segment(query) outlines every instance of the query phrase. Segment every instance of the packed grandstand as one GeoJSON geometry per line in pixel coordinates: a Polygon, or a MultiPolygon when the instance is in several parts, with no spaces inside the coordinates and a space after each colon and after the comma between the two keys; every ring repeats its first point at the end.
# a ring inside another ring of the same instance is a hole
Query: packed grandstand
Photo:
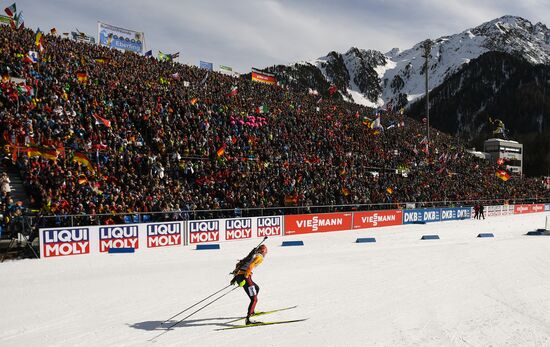
{"type": "Polygon", "coordinates": [[[243,215],[282,214],[358,209],[403,208],[406,203],[448,205],[473,205],[475,201],[502,203],[549,201],[550,194],[540,179],[515,176],[499,177],[497,165],[470,155],[459,139],[432,129],[429,145],[426,136],[426,125],[391,109],[379,111],[379,121],[375,110],[341,100],[333,90],[323,97],[305,90],[293,90],[281,85],[254,82],[249,76],[235,77],[175,62],[170,59],[158,59],[75,41],[52,34],[41,36],[39,57],[29,56],[29,51],[37,50],[35,31],[1,26],[0,31],[2,70],[0,124],[4,157],[2,165],[17,167],[29,199],[24,208],[6,191],[1,198],[5,224],[14,216],[31,211],[38,215],[58,217],[42,220],[43,225],[54,226],[68,223],[68,216],[73,224],[124,223],[124,214],[148,213],[147,217],[178,220],[243,215]]]}

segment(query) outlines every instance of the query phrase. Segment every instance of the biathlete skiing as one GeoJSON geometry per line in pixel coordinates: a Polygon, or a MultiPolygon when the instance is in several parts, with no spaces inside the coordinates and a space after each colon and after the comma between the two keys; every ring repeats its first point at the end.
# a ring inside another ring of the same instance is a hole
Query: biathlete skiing
{"type": "Polygon", "coordinates": [[[268,251],[266,245],[261,245],[257,248],[254,248],[247,256],[238,262],[235,269],[232,273],[234,276],[230,283],[233,284],[237,284],[244,289],[246,295],[251,299],[248,307],[245,324],[248,325],[258,323],[250,320],[250,318],[254,315],[257,302],[257,298],[259,291],[259,287],[252,279],[252,272],[254,268],[261,264],[268,251]]]}

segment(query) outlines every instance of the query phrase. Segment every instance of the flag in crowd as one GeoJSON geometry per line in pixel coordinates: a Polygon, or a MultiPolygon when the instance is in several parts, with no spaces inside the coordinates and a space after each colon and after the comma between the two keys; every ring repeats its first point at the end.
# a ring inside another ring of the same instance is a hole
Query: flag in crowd
{"type": "Polygon", "coordinates": [[[90,161],[84,153],[76,152],[75,152],[72,160],[76,162],[86,166],[90,172],[94,172],[94,169],[90,161]]]}
{"type": "Polygon", "coordinates": [[[226,148],[225,143],[224,145],[220,147],[217,151],[217,155],[218,157],[222,157],[225,153],[225,146],[226,148]]]}
{"type": "Polygon", "coordinates": [[[232,67],[221,65],[219,66],[220,70],[223,70],[231,72],[233,71],[232,67]]]}
{"type": "Polygon", "coordinates": [[[508,171],[502,170],[497,170],[495,174],[497,177],[504,181],[505,181],[509,180],[510,176],[507,172],[508,171]]]}
{"type": "Polygon", "coordinates": [[[95,119],[95,124],[97,125],[102,124],[107,127],[110,128],[111,126],[111,121],[108,120],[94,113],[93,116],[95,119]]]}
{"type": "Polygon", "coordinates": [[[232,97],[237,95],[238,91],[238,87],[236,86],[232,86],[232,87],[229,93],[228,92],[228,96],[231,96],[232,97]]]}
{"type": "Polygon", "coordinates": [[[14,3],[10,6],[5,8],[5,12],[7,13],[9,17],[13,17],[15,15],[16,11],[16,3],[14,3]]]}
{"type": "Polygon", "coordinates": [[[252,81],[264,83],[269,84],[277,84],[277,79],[276,79],[274,74],[272,74],[257,70],[253,68],[252,70],[251,77],[252,81]]]}
{"type": "Polygon", "coordinates": [[[268,111],[268,107],[266,105],[262,105],[258,107],[256,107],[256,113],[260,113],[261,114],[270,112],[268,111]]]}
{"type": "Polygon", "coordinates": [[[332,96],[335,92],[336,94],[337,89],[336,85],[332,84],[329,88],[328,91],[330,96],[332,96]]]}
{"type": "Polygon", "coordinates": [[[35,35],[35,44],[40,52],[41,52],[44,50],[43,43],[43,34],[39,27],[35,35]]]}
{"type": "Polygon", "coordinates": [[[76,74],[78,82],[85,84],[88,80],[88,76],[86,72],[77,72],[77,74],[76,74]]]}
{"type": "Polygon", "coordinates": [[[39,59],[38,56],[38,52],[34,51],[29,51],[24,58],[24,62],[33,63],[37,63],[39,59]]]}
{"type": "Polygon", "coordinates": [[[199,84],[199,86],[202,86],[207,80],[209,76],[209,72],[211,71],[207,71],[206,75],[205,76],[201,81],[199,84]]]}
{"type": "Polygon", "coordinates": [[[144,53],[145,58],[146,57],[151,57],[152,55],[152,50],[150,50],[144,53]]]}
{"type": "Polygon", "coordinates": [[[11,24],[12,28],[19,29],[24,28],[24,20],[22,12],[19,12],[14,15],[13,19],[11,24]]]}
{"type": "Polygon", "coordinates": [[[211,71],[213,71],[213,63],[204,61],[200,61],[200,68],[205,69],[211,71]]]}

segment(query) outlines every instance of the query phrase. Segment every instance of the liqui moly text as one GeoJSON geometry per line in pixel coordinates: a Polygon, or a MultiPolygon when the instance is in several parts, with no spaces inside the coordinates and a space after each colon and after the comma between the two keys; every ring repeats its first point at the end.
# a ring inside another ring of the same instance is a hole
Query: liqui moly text
{"type": "Polygon", "coordinates": [[[190,239],[190,243],[201,243],[214,242],[219,241],[220,237],[219,220],[207,220],[205,221],[188,221],[190,239]]]}
{"type": "Polygon", "coordinates": [[[90,253],[90,247],[89,228],[73,228],[71,229],[49,230],[47,229],[42,231],[43,249],[42,257],[51,257],[73,255],[86,254],[90,253]]]}
{"type": "Polygon", "coordinates": [[[108,252],[110,248],[131,248],[138,249],[139,247],[138,227],[135,225],[130,225],[126,226],[102,227],[99,228],[99,240],[100,244],[99,246],[100,252],[108,252]]]}
{"type": "Polygon", "coordinates": [[[149,248],[171,246],[177,246],[182,245],[182,233],[181,226],[182,224],[178,222],[173,223],[151,224],[147,225],[147,247],[149,248]]]}

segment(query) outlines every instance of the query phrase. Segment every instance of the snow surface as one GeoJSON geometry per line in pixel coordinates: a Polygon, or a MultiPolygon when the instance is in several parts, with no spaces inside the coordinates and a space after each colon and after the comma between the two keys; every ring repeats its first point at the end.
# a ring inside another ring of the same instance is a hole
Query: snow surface
{"type": "Polygon", "coordinates": [[[255,272],[254,279],[261,286],[257,310],[267,310],[296,305],[295,309],[261,317],[264,321],[309,318],[304,322],[225,331],[214,330],[226,326],[226,322],[245,313],[248,299],[240,288],[198,313],[153,341],[148,341],[163,332],[156,329],[160,322],[227,285],[236,259],[242,257],[256,244],[256,240],[222,243],[220,251],[197,251],[189,247],[157,250],[133,255],[78,256],[43,260],[14,261],[0,264],[2,308],[0,318],[0,346],[488,346],[550,346],[550,236],[525,236],[525,232],[544,227],[545,219],[550,213],[539,214],[493,217],[481,221],[470,220],[286,237],[290,240],[302,239],[304,247],[280,247],[283,237],[268,239],[269,254],[255,272]],[[355,239],[360,236],[376,236],[377,243],[355,244],[355,239]],[[419,240],[424,234],[439,234],[440,240],[419,240]],[[493,232],[496,238],[475,238],[479,232],[493,232]]]}

